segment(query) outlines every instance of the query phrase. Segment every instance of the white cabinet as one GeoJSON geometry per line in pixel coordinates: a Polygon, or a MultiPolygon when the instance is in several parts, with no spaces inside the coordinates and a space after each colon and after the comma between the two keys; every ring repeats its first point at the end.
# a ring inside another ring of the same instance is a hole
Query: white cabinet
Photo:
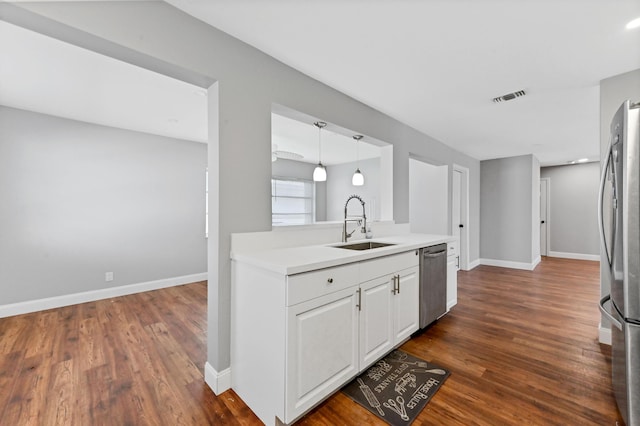
{"type": "Polygon", "coordinates": [[[360,321],[360,357],[359,370],[362,371],[405,340],[418,329],[419,315],[419,306],[418,302],[419,292],[419,271],[418,267],[419,259],[415,252],[409,252],[373,261],[361,262],[361,279],[367,279],[385,271],[384,275],[369,280],[361,284],[359,289],[361,302],[360,321]]]}
{"type": "Polygon", "coordinates": [[[457,241],[447,243],[448,248],[447,255],[447,311],[457,304],[457,272],[459,269],[459,257],[457,241]]]}
{"type": "Polygon", "coordinates": [[[395,345],[399,344],[410,337],[412,333],[418,330],[419,326],[419,268],[416,266],[405,270],[398,273],[397,284],[397,289],[394,298],[394,341],[395,345]]]}
{"type": "Polygon", "coordinates": [[[418,255],[414,251],[288,276],[280,275],[251,265],[233,262],[231,367],[232,388],[265,424],[291,423],[406,339],[418,328],[418,255]]]}
{"type": "Polygon", "coordinates": [[[288,338],[286,364],[286,419],[293,419],[302,414],[324,397],[340,387],[358,373],[358,312],[355,308],[357,301],[357,292],[350,288],[299,304],[288,308],[288,338]]]}
{"type": "Polygon", "coordinates": [[[362,371],[375,362],[395,347],[410,337],[412,333],[418,330],[419,320],[419,307],[418,303],[419,291],[419,270],[417,266],[399,272],[366,282],[360,285],[361,310],[360,315],[360,355],[359,370],[362,371]]]}
{"type": "Polygon", "coordinates": [[[393,285],[390,274],[383,277],[369,281],[360,285],[359,296],[361,303],[361,309],[359,313],[360,333],[360,345],[359,370],[373,363],[392,349],[394,342],[393,315],[393,285]]]}

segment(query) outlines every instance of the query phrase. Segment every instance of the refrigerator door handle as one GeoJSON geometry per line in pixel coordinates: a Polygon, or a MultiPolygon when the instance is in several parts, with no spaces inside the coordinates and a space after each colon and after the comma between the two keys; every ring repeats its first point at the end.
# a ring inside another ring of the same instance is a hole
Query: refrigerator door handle
{"type": "Polygon", "coordinates": [[[617,328],[621,331],[622,331],[622,325],[617,319],[613,317],[609,311],[604,307],[604,304],[608,302],[611,298],[610,294],[601,299],[599,303],[599,306],[600,310],[605,317],[617,328]]]}
{"type": "Polygon", "coordinates": [[[612,142],[610,139],[606,152],[606,159],[602,169],[601,177],[598,200],[598,217],[600,240],[605,252],[608,261],[610,265],[612,260],[611,259],[605,236],[604,224],[603,217],[603,206],[604,190],[606,183],[606,177],[608,168],[611,163],[611,158],[612,142]]]}

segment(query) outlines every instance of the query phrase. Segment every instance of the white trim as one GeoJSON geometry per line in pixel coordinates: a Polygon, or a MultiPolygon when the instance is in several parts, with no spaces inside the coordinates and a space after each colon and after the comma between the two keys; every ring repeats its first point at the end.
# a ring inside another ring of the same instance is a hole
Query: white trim
{"type": "MultiPolygon", "coordinates": [[[[464,197],[464,210],[463,219],[464,227],[460,239],[462,240],[462,234],[464,234],[464,245],[461,240],[459,243],[459,252],[461,260],[460,265],[460,269],[467,270],[474,269],[470,267],[469,252],[469,230],[470,226],[469,211],[469,195],[470,191],[469,186],[469,177],[470,173],[469,169],[463,166],[453,163],[452,167],[452,171],[459,171],[462,175],[462,181],[461,190],[464,189],[464,194],[461,194],[461,205],[464,197]]],[[[453,222],[451,226],[454,226],[453,222]]]]}
{"type": "Polygon", "coordinates": [[[479,259],[479,263],[482,265],[501,267],[509,268],[514,269],[529,270],[533,270],[537,265],[540,261],[539,255],[538,258],[531,263],[517,262],[500,260],[492,259],[479,259]]]}
{"type": "Polygon", "coordinates": [[[573,253],[565,252],[549,251],[548,254],[549,257],[553,257],[570,259],[585,260],[596,261],[600,261],[600,255],[587,254],[573,253]]]}
{"type": "Polygon", "coordinates": [[[468,268],[467,270],[471,270],[475,268],[481,264],[481,259],[477,259],[469,263],[468,268]]]}
{"type": "Polygon", "coordinates": [[[227,368],[219,372],[214,369],[209,362],[206,362],[204,372],[205,383],[209,386],[216,396],[220,395],[222,393],[231,388],[231,369],[227,368]]]}
{"type": "Polygon", "coordinates": [[[603,344],[610,345],[612,344],[612,337],[611,328],[603,328],[601,323],[599,326],[599,342],[603,344]]]}
{"type": "Polygon", "coordinates": [[[4,305],[0,305],[0,318],[29,313],[38,311],[94,301],[138,293],[153,290],[207,280],[209,275],[206,273],[201,273],[146,282],[90,291],[27,301],[4,305]]]}

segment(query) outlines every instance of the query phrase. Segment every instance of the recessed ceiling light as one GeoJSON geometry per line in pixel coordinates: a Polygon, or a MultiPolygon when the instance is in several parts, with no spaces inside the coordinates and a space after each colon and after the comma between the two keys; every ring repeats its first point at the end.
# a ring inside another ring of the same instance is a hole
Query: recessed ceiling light
{"type": "Polygon", "coordinates": [[[626,29],[632,29],[640,27],[640,17],[631,21],[626,25],[626,29]]]}
{"type": "Polygon", "coordinates": [[[577,162],[580,163],[588,162],[589,161],[588,158],[580,158],[582,159],[578,159],[577,162]]]}

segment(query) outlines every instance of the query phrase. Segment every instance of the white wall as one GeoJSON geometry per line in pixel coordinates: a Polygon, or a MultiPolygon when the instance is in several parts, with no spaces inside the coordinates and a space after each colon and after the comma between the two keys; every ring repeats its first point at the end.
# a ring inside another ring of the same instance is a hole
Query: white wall
{"type": "Polygon", "coordinates": [[[0,242],[0,305],[30,301],[207,272],[204,205],[205,203],[205,171],[207,159],[207,145],[96,125],[0,106],[0,223],[2,227],[0,242]],[[105,283],[105,272],[114,272],[114,281],[105,283]]]}
{"type": "Polygon", "coordinates": [[[408,160],[410,156],[433,158],[439,164],[459,164],[470,169],[470,260],[478,259],[479,249],[479,162],[450,148],[442,143],[297,71],[220,31],[162,2],[28,2],[16,4],[0,3],[0,12],[6,20],[121,59],[160,72],[186,76],[194,84],[214,80],[216,85],[209,90],[209,112],[210,228],[218,234],[218,241],[210,239],[208,247],[209,271],[208,363],[216,372],[223,373],[230,365],[230,291],[231,287],[230,234],[238,232],[266,231],[271,229],[271,116],[273,103],[393,144],[393,215],[397,224],[407,223],[409,219],[409,183],[408,160]]]}
{"type": "Polygon", "coordinates": [[[435,166],[416,159],[409,159],[410,184],[410,232],[446,235],[450,233],[448,222],[449,218],[448,199],[449,190],[448,183],[448,166],[435,166]]]}
{"type": "Polygon", "coordinates": [[[599,254],[599,236],[597,220],[597,204],[600,170],[598,162],[584,164],[566,165],[541,168],[541,177],[549,179],[550,214],[547,225],[550,229],[549,251],[552,256],[583,258],[599,254]]]}

